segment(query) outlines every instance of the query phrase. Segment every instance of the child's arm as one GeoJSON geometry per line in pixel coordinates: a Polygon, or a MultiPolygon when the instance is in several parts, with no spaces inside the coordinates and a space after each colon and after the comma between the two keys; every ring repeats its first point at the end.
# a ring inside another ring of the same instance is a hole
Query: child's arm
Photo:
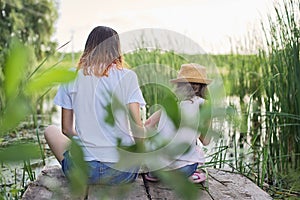
{"type": "Polygon", "coordinates": [[[203,136],[201,134],[199,138],[201,142],[204,146],[206,146],[210,143],[211,139],[211,137],[209,136],[203,136]]]}
{"type": "Polygon", "coordinates": [[[154,126],[157,125],[160,119],[161,114],[161,110],[159,110],[157,111],[150,116],[145,122],[145,127],[150,128],[156,127],[154,126]]]}
{"type": "Polygon", "coordinates": [[[71,109],[66,109],[62,108],[62,119],[61,117],[62,123],[62,130],[63,134],[70,138],[73,136],[77,135],[77,134],[74,127],[74,119],[73,110],[71,109]]]}
{"type": "Polygon", "coordinates": [[[204,126],[203,130],[200,135],[199,138],[203,145],[205,146],[209,144],[211,140],[211,136],[208,135],[208,130],[211,124],[211,120],[206,120],[203,124],[204,126]]]}
{"type": "MultiPolygon", "coordinates": [[[[143,142],[144,137],[145,139],[145,134],[143,125],[142,121],[140,117],[140,104],[138,103],[129,103],[128,106],[129,111],[131,119],[130,118],[130,123],[134,139],[137,145],[142,145],[143,142]]],[[[142,146],[140,147],[143,148],[142,146]]]]}

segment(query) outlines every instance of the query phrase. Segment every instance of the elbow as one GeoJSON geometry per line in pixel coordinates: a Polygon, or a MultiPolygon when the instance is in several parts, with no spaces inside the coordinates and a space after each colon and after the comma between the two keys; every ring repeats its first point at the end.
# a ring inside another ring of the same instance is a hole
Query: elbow
{"type": "Polygon", "coordinates": [[[67,130],[67,129],[62,129],[62,132],[65,136],[68,131],[67,130]]]}
{"type": "Polygon", "coordinates": [[[201,142],[204,146],[206,146],[210,143],[211,139],[210,137],[203,137],[205,138],[201,137],[199,138],[201,142]]]}
{"type": "Polygon", "coordinates": [[[207,146],[210,142],[210,140],[205,140],[201,143],[205,146],[207,146]]]}
{"type": "Polygon", "coordinates": [[[65,135],[68,135],[69,132],[68,129],[62,129],[62,133],[65,135]]]}
{"type": "Polygon", "coordinates": [[[67,136],[72,135],[72,129],[66,127],[62,127],[62,133],[67,136]]]}

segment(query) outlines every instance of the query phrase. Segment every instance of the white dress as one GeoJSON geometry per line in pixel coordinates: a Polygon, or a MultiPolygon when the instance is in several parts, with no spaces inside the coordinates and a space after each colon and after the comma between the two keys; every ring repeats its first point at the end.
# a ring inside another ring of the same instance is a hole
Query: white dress
{"type": "Polygon", "coordinates": [[[159,135],[159,139],[163,141],[167,141],[167,145],[166,152],[168,148],[173,149],[178,149],[183,147],[179,144],[184,144],[189,146],[189,148],[184,148],[177,153],[177,155],[173,157],[164,157],[167,161],[165,160],[166,169],[177,169],[187,165],[193,164],[195,163],[204,164],[205,160],[204,153],[199,145],[198,133],[197,129],[199,124],[199,120],[200,111],[199,106],[204,103],[204,99],[196,96],[189,100],[181,101],[179,106],[181,114],[181,123],[178,129],[174,126],[174,124],[171,120],[167,115],[165,111],[162,111],[160,119],[158,126],[157,131],[159,135]]]}

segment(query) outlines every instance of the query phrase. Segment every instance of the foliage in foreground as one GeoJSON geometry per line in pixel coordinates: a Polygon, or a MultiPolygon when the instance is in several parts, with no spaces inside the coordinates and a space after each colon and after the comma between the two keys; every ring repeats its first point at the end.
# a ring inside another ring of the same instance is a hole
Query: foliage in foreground
{"type": "MultiPolygon", "coordinates": [[[[11,44],[4,68],[4,81],[1,90],[0,128],[0,138],[4,137],[10,131],[18,126],[20,122],[24,121],[27,115],[34,113],[36,104],[34,100],[39,99],[38,96],[42,96],[55,85],[73,80],[76,76],[76,72],[66,68],[49,68],[44,70],[40,70],[41,65],[37,67],[31,72],[28,67],[30,65],[28,53],[28,47],[25,46],[17,40],[14,40],[11,44]]],[[[24,161],[24,167],[28,166],[29,160],[34,159],[39,159],[41,158],[39,145],[31,143],[21,143],[19,144],[10,146],[0,149],[0,158],[1,162],[20,162],[24,161]]]]}
{"type": "MultiPolygon", "coordinates": [[[[270,185],[269,192],[279,198],[285,195],[295,195],[299,194],[299,183],[294,169],[299,170],[299,112],[299,86],[297,77],[299,70],[299,25],[296,15],[299,11],[299,1],[287,1],[282,8],[276,6],[277,18],[270,21],[270,30],[274,31],[268,39],[268,51],[262,50],[259,55],[241,56],[243,55],[233,55],[215,56],[214,60],[221,69],[228,94],[235,96],[239,99],[238,104],[231,102],[232,107],[227,110],[228,118],[233,122],[228,128],[230,142],[221,141],[214,154],[211,155],[211,159],[208,165],[216,167],[222,167],[225,165],[229,165],[236,170],[254,180],[259,186],[263,187],[266,179],[270,185]],[[228,159],[228,154],[235,154],[233,159],[228,159]],[[249,147],[248,151],[244,151],[247,146],[249,147]],[[229,152],[230,147],[234,152],[229,152]],[[252,159],[250,162],[248,156],[252,159]],[[294,178],[293,182],[289,181],[294,178]],[[263,76],[259,75],[263,72],[263,76]]],[[[146,63],[155,63],[154,67],[160,65],[169,64],[177,70],[181,63],[187,61],[188,59],[175,55],[162,55],[167,59],[159,61],[158,54],[149,56],[145,54],[133,54],[124,57],[130,65],[134,67],[145,64],[144,59],[149,60],[146,63]]],[[[165,92],[157,93],[162,89],[156,86],[151,89],[144,88],[147,98],[153,101],[150,105],[154,105],[164,98],[165,92]]],[[[9,89],[7,89],[6,94],[14,93],[9,89]]],[[[176,74],[168,74],[173,77],[176,74]]],[[[150,73],[140,75],[149,75],[150,73]]]]}

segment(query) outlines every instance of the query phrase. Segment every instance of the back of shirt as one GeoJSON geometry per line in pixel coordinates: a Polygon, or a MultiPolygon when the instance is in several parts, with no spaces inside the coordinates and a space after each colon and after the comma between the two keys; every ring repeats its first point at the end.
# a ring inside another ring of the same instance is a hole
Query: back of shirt
{"type": "Polygon", "coordinates": [[[158,130],[160,137],[169,143],[166,145],[174,146],[174,148],[178,147],[179,149],[181,143],[188,144],[190,149],[182,149],[181,153],[173,158],[171,161],[170,159],[168,169],[176,169],[182,167],[186,165],[197,163],[204,163],[205,161],[203,152],[200,147],[196,143],[198,136],[198,129],[200,113],[199,106],[204,103],[204,99],[198,97],[193,97],[191,100],[187,100],[180,102],[181,123],[177,129],[165,111],[162,112],[160,120],[158,126],[158,130]],[[187,152],[184,150],[188,150],[187,152]]]}
{"type": "Polygon", "coordinates": [[[55,103],[60,106],[67,109],[73,109],[75,116],[75,128],[84,151],[86,160],[97,160],[105,162],[118,162],[118,154],[116,148],[118,139],[120,139],[122,145],[129,145],[133,144],[126,107],[127,104],[137,102],[142,106],[146,105],[139,87],[136,74],[132,71],[127,69],[117,69],[113,67],[110,69],[108,77],[85,76],[80,69],[77,79],[72,83],[60,88],[54,100],[55,103]],[[107,122],[108,117],[114,123],[112,124],[107,122]],[[112,112],[113,116],[109,116],[112,112]]]}

